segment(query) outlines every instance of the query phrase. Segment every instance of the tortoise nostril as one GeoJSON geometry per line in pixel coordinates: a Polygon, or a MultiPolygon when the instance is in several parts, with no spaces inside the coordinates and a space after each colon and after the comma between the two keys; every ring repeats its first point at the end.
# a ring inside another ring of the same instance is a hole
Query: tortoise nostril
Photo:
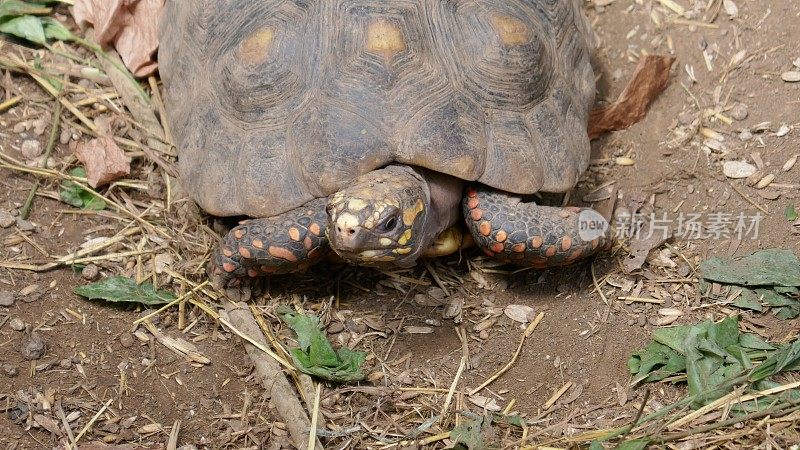
{"type": "Polygon", "coordinates": [[[348,233],[351,235],[352,235],[356,232],[355,231],[353,228],[349,228],[351,229],[348,229],[348,233]]]}

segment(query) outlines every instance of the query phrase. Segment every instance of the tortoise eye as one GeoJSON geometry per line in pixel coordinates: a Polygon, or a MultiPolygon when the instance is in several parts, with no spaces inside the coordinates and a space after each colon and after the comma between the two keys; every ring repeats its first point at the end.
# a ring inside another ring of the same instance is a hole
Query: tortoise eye
{"type": "Polygon", "coordinates": [[[398,221],[396,217],[395,216],[391,216],[380,225],[380,230],[386,232],[391,231],[395,229],[398,223],[398,221]]]}

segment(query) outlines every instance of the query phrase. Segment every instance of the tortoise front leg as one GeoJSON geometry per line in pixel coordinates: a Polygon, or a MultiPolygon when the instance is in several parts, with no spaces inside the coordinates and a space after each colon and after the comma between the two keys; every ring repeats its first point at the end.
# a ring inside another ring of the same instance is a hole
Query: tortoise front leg
{"type": "Polygon", "coordinates": [[[600,249],[608,248],[613,242],[610,226],[600,214],[588,208],[566,207],[551,207],[522,202],[520,197],[480,186],[469,186],[466,191],[462,209],[469,229],[477,245],[488,255],[510,263],[538,268],[566,265],[595,253],[600,249]]]}
{"type": "Polygon", "coordinates": [[[321,260],[330,250],[326,234],[327,214],[325,210],[327,199],[321,198],[312,201],[298,208],[273,217],[247,220],[231,230],[225,237],[212,257],[210,271],[214,285],[218,288],[238,286],[243,279],[273,274],[283,274],[302,270],[321,260]]]}

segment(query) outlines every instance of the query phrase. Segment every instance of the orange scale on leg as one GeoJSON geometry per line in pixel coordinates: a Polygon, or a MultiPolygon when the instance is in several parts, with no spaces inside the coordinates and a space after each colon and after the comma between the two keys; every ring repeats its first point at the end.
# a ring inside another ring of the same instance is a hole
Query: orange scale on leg
{"type": "Polygon", "coordinates": [[[232,263],[227,262],[222,264],[222,269],[226,272],[230,273],[236,270],[236,266],[232,263]]]}
{"type": "Polygon", "coordinates": [[[572,244],[572,239],[570,236],[566,235],[562,238],[561,243],[561,250],[563,251],[567,251],[571,248],[572,244]]]}
{"type": "Polygon", "coordinates": [[[239,247],[238,250],[241,256],[242,256],[249,259],[252,256],[248,249],[244,247],[239,247]]]}
{"type": "Polygon", "coordinates": [[[557,250],[555,246],[550,246],[546,249],[545,254],[548,258],[549,258],[554,256],[557,252],[557,250]]]}
{"type": "Polygon", "coordinates": [[[483,215],[483,211],[480,209],[478,209],[477,208],[470,211],[470,217],[473,221],[477,221],[481,219],[483,215]]]}
{"type": "Polygon", "coordinates": [[[236,239],[241,239],[243,238],[245,234],[245,230],[241,229],[237,229],[233,233],[236,239]]]}
{"type": "Polygon", "coordinates": [[[250,277],[257,277],[259,274],[259,272],[254,269],[248,269],[248,271],[247,272],[250,277]]]}
{"type": "Polygon", "coordinates": [[[530,246],[532,249],[536,249],[540,248],[543,244],[543,240],[541,236],[535,236],[530,239],[530,246]]]}
{"type": "Polygon", "coordinates": [[[224,256],[229,257],[229,258],[233,256],[233,252],[232,249],[226,247],[222,249],[222,252],[224,256]]]}
{"type": "Polygon", "coordinates": [[[488,237],[491,233],[491,226],[490,222],[486,221],[484,221],[480,223],[479,228],[480,233],[484,236],[488,237]]]}
{"type": "Polygon", "coordinates": [[[504,246],[502,243],[498,242],[495,243],[490,246],[490,248],[491,250],[496,253],[500,253],[503,252],[504,248],[504,246]]]}
{"type": "Polygon", "coordinates": [[[525,243],[518,243],[513,246],[512,249],[513,252],[521,254],[525,251],[526,247],[525,243]]]}
{"type": "Polygon", "coordinates": [[[473,209],[477,207],[479,204],[479,198],[475,197],[470,197],[467,203],[467,205],[469,209],[473,209]]]}

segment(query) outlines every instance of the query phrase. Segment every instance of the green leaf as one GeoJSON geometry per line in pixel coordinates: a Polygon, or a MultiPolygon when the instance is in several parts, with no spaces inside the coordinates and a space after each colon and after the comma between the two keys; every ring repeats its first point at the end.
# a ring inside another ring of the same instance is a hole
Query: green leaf
{"type": "Polygon", "coordinates": [[[88,285],[75,287],[74,292],[79,295],[92,299],[101,299],[113,302],[139,303],[150,306],[166,304],[175,299],[175,296],[171,292],[160,290],[155,290],[151,283],[136,284],[135,280],[119,276],[104,279],[88,285]]]}
{"type": "Polygon", "coordinates": [[[46,40],[43,26],[40,18],[28,15],[14,17],[0,22],[0,33],[10,34],[37,44],[44,45],[46,40]]]}
{"type": "Polygon", "coordinates": [[[719,323],[709,326],[708,331],[709,338],[722,349],[737,344],[739,340],[738,321],[738,316],[732,316],[726,318],[719,323]]]}
{"type": "Polygon", "coordinates": [[[759,296],[753,291],[748,289],[744,289],[741,295],[735,299],[732,305],[743,309],[747,309],[759,312],[762,312],[764,309],[759,300],[759,296]]]}
{"type": "Polygon", "coordinates": [[[786,217],[788,221],[796,221],[798,218],[798,214],[795,208],[795,206],[790,204],[786,206],[785,213],[785,217],[786,217]]]}
{"type": "MultiPolygon", "coordinates": [[[[61,183],[59,195],[62,200],[66,203],[82,209],[97,210],[105,209],[106,203],[103,199],[86,190],[76,183],[70,180],[65,180],[61,183]]],[[[69,171],[72,176],[84,178],[86,175],[85,170],[81,167],[76,167],[69,171]]]]}
{"type": "Polygon", "coordinates": [[[644,450],[650,444],[650,440],[646,438],[641,438],[639,439],[631,440],[620,443],[616,448],[616,450],[644,450]]]}
{"type": "Polygon", "coordinates": [[[507,415],[496,413],[492,413],[493,422],[506,424],[520,428],[521,428],[525,425],[525,421],[521,416],[517,415],[507,415]]]}
{"type": "Polygon", "coordinates": [[[450,433],[450,438],[454,443],[459,444],[470,450],[486,450],[489,448],[484,439],[484,431],[488,432],[491,428],[491,424],[482,417],[473,420],[467,421],[456,427],[450,433]]]}
{"type": "Polygon", "coordinates": [[[601,442],[601,441],[594,440],[590,442],[589,450],[605,450],[605,448],[601,442]]]}
{"type": "Polygon", "coordinates": [[[800,289],[797,287],[795,287],[775,286],[774,289],[776,293],[792,296],[796,296],[800,295],[800,289]]]}
{"type": "Polygon", "coordinates": [[[791,344],[779,349],[748,374],[751,381],[759,381],[779,373],[786,368],[792,368],[800,362],[800,339],[796,339],[791,344]]]}
{"type": "Polygon", "coordinates": [[[777,309],[775,314],[778,319],[785,320],[790,320],[800,316],[800,306],[789,306],[777,309]]]}
{"type": "Polygon", "coordinates": [[[362,380],[364,376],[361,367],[366,357],[366,352],[353,351],[345,347],[335,351],[323,332],[320,330],[318,318],[297,313],[290,308],[284,306],[279,307],[277,311],[281,318],[297,335],[299,347],[291,350],[291,354],[294,364],[300,371],[329,381],[340,382],[348,382],[362,380]]]}
{"type": "Polygon", "coordinates": [[[800,305],[800,301],[784,296],[773,290],[769,289],[757,289],[756,292],[760,297],[761,300],[765,305],[773,307],[796,306],[800,305]]]}
{"type": "Polygon", "coordinates": [[[43,17],[41,19],[44,30],[45,37],[48,39],[52,39],[64,41],[72,41],[77,40],[77,37],[73,34],[62,24],[53,18],[49,17],[43,17]]]}
{"type": "Polygon", "coordinates": [[[800,261],[791,250],[779,249],[770,249],[756,252],[740,259],[726,260],[716,257],[711,258],[701,263],[700,268],[704,279],[721,283],[749,286],[800,286],[800,261]]]}
{"type": "MultiPolygon", "coordinates": [[[[653,335],[653,339],[657,342],[669,347],[681,354],[685,354],[686,350],[684,346],[684,343],[689,333],[693,326],[676,326],[678,327],[659,328],[654,331],[653,335]]],[[[708,325],[704,323],[699,326],[702,326],[708,325]]]]}
{"type": "Polygon", "coordinates": [[[752,333],[743,333],[739,338],[739,345],[744,348],[760,350],[775,350],[775,347],[762,339],[759,335],[752,333]]]}
{"type": "Polygon", "coordinates": [[[651,342],[643,351],[635,353],[630,357],[628,364],[630,372],[635,375],[635,380],[649,382],[661,380],[677,373],[682,373],[686,368],[685,357],[679,354],[673,349],[658,342],[651,342]]]}

